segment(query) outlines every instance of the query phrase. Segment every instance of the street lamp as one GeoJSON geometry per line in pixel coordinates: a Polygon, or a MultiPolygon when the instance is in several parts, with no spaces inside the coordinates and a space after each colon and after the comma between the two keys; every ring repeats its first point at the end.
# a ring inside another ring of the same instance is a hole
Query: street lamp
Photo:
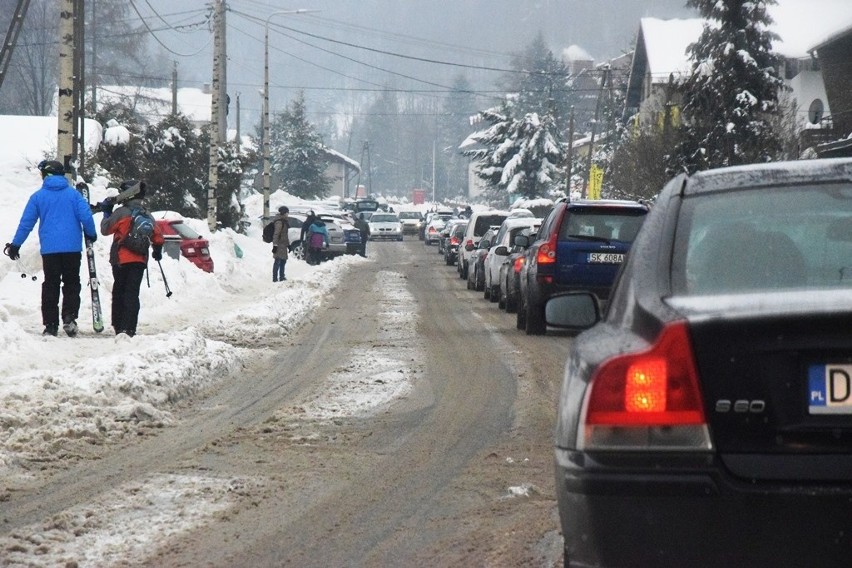
{"type": "Polygon", "coordinates": [[[269,219],[270,209],[270,171],[271,167],[270,146],[269,88],[269,27],[270,21],[274,16],[299,14],[319,12],[319,10],[296,9],[298,10],[287,10],[272,12],[265,20],[264,63],[264,80],[262,114],[263,146],[263,172],[262,177],[264,197],[263,206],[263,214],[264,220],[269,219]]]}

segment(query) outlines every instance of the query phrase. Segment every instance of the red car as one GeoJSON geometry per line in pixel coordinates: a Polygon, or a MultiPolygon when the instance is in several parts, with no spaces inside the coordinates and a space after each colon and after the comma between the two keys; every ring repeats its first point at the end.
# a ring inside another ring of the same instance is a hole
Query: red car
{"type": "Polygon", "coordinates": [[[180,219],[157,219],[157,224],[165,237],[164,253],[178,259],[178,253],[204,271],[212,273],[214,269],[214,264],[210,255],[209,242],[180,219]]]}

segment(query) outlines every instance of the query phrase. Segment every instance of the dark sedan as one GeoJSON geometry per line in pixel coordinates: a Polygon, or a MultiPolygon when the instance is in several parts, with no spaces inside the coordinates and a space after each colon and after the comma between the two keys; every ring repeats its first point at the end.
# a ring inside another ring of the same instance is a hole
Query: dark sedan
{"type": "MultiPolygon", "coordinates": [[[[727,168],[674,178],[661,192],[634,244],[611,294],[605,318],[575,338],[568,360],[559,401],[556,434],[556,484],[567,566],[667,567],[724,566],[772,567],[849,566],[852,553],[852,160],[818,160],[727,168]]],[[[586,328],[599,320],[599,297],[581,291],[559,294],[546,305],[546,322],[570,328],[586,328]]]]}

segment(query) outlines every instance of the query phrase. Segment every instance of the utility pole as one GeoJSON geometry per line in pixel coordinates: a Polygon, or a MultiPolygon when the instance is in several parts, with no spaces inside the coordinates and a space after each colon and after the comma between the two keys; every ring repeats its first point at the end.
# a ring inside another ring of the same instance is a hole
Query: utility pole
{"type": "Polygon", "coordinates": [[[96,73],[97,57],[97,32],[96,9],[96,4],[97,0],[92,0],[92,17],[91,21],[92,31],[92,51],[91,74],[91,94],[92,112],[97,114],[97,77],[96,73]]]}
{"type": "Polygon", "coordinates": [[[3,84],[19,33],[20,33],[29,4],[29,0],[18,0],[18,4],[10,22],[6,37],[6,41],[0,49],[0,87],[3,84]]]}
{"type": "Polygon", "coordinates": [[[586,174],[583,179],[582,197],[587,198],[588,179],[591,174],[591,167],[597,126],[599,119],[601,103],[606,84],[609,78],[610,69],[608,65],[604,69],[596,104],[596,106],[590,141],[589,149],[587,157],[586,170],[586,174]]]}
{"type": "Polygon", "coordinates": [[[85,0],[76,0],[75,13],[75,27],[74,88],[76,96],[75,100],[73,121],[74,127],[75,155],[77,163],[77,169],[81,176],[85,163],[85,82],[85,28],[84,24],[85,16],[85,0]]]}
{"type": "Polygon", "coordinates": [[[241,114],[240,101],[240,95],[239,91],[236,95],[236,114],[235,118],[236,126],[236,135],[235,139],[236,149],[236,154],[239,156],[241,152],[241,125],[240,118],[241,114]]]}
{"type": "Polygon", "coordinates": [[[225,32],[225,21],[224,0],[215,0],[213,19],[214,44],[212,89],[211,98],[210,147],[208,178],[207,213],[208,227],[211,232],[215,232],[217,215],[218,161],[219,146],[224,142],[224,133],[225,117],[223,105],[225,101],[225,76],[226,71],[225,64],[226,55],[224,38],[225,32]]]}
{"type": "Polygon", "coordinates": [[[75,0],[60,0],[59,27],[59,62],[58,95],[57,157],[58,161],[64,165],[66,172],[66,177],[73,181],[72,169],[74,161],[74,109],[75,105],[74,82],[74,69],[75,31],[74,18],[75,0]]]}
{"type": "Polygon", "coordinates": [[[177,64],[177,60],[173,61],[172,79],[171,83],[172,91],[172,115],[176,115],[178,111],[178,90],[177,83],[178,79],[177,64]]]}
{"type": "Polygon", "coordinates": [[[433,139],[432,150],[432,199],[433,205],[436,201],[436,143],[437,141],[433,139]]]}
{"type": "Polygon", "coordinates": [[[566,160],[567,164],[566,167],[566,194],[570,201],[571,195],[571,186],[573,162],[573,149],[574,127],[575,113],[573,104],[570,108],[567,151],[566,160]]]}

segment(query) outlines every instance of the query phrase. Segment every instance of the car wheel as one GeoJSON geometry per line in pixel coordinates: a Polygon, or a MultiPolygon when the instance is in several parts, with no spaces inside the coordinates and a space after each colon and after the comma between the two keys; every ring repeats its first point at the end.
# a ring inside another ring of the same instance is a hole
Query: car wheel
{"type": "Polygon", "coordinates": [[[474,272],[474,287],[475,291],[483,291],[485,287],[484,284],[484,275],[480,275],[479,269],[475,267],[474,272]]]}
{"type": "Polygon", "coordinates": [[[503,287],[500,287],[500,292],[498,296],[498,308],[503,309],[505,309],[506,305],[505,295],[503,292],[503,287]]]}
{"type": "Polygon", "coordinates": [[[300,241],[290,247],[290,254],[295,258],[301,260],[305,260],[305,252],[303,243],[300,241]]]}
{"type": "Polygon", "coordinates": [[[460,270],[461,278],[466,279],[468,278],[469,268],[466,261],[460,261],[460,270]]]}
{"type": "Polygon", "coordinates": [[[449,256],[449,255],[444,254],[444,258],[446,265],[451,266],[453,263],[449,256]]]}
{"type": "Polygon", "coordinates": [[[403,236],[399,236],[397,240],[401,242],[402,240],[403,242],[404,238],[403,236]]]}
{"type": "Polygon", "coordinates": [[[500,291],[500,286],[491,286],[490,288],[489,299],[492,303],[497,302],[499,307],[500,291]]]}
{"type": "Polygon", "coordinates": [[[512,297],[507,294],[505,301],[505,309],[507,313],[515,313],[517,310],[517,301],[512,297]]]}
{"type": "Polygon", "coordinates": [[[483,296],[485,300],[490,300],[491,296],[491,287],[486,284],[486,285],[483,286],[483,296]]]}
{"type": "Polygon", "coordinates": [[[524,307],[525,309],[525,330],[527,335],[543,335],[546,331],[546,325],[544,319],[544,313],[543,306],[538,306],[526,303],[524,307]]]}

